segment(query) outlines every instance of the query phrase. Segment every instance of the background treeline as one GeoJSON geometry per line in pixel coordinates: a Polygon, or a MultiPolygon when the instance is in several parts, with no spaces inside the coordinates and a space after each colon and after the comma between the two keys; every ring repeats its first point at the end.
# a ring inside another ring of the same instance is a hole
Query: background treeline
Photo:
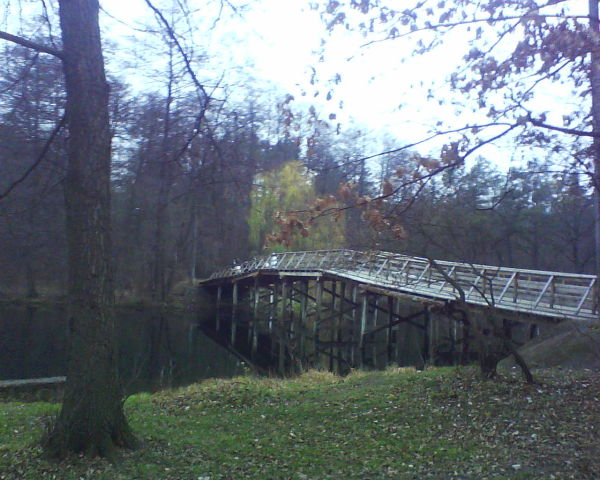
{"type": "MultiPolygon", "coordinates": [[[[317,198],[335,194],[342,183],[352,183],[356,194],[377,197],[387,179],[398,191],[383,203],[383,214],[404,228],[405,236],[398,240],[387,231],[370,229],[358,210],[350,208],[341,216],[329,215],[317,222],[308,235],[296,234],[287,247],[276,245],[269,249],[375,248],[446,259],[549,270],[593,272],[593,215],[591,193],[584,180],[573,173],[559,171],[542,160],[531,159],[526,166],[502,172],[483,159],[433,177],[411,181],[423,158],[409,150],[364,160],[373,147],[358,131],[335,134],[314,110],[294,112],[292,99],[272,92],[231,96],[222,88],[209,103],[202,105],[194,91],[186,86],[171,57],[161,90],[137,94],[114,77],[110,83],[113,137],[113,245],[117,293],[122,298],[167,299],[177,285],[239,259],[262,253],[266,237],[276,226],[275,213],[307,209],[317,198]]],[[[46,142],[59,123],[64,102],[60,64],[53,59],[19,47],[6,46],[0,69],[0,292],[5,295],[62,294],[66,280],[66,240],[64,230],[65,129],[61,129],[51,145],[46,142]],[[44,159],[26,175],[46,149],[44,159]]]]}

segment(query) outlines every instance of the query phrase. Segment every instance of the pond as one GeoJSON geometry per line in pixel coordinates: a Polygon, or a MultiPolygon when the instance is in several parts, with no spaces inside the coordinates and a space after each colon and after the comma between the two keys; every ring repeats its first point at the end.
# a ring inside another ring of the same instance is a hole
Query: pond
{"type": "MultiPolygon", "coordinates": [[[[143,306],[117,307],[116,311],[121,379],[127,394],[185,385],[204,379],[215,377],[230,377],[243,373],[243,367],[236,357],[215,343],[196,328],[196,319],[194,315],[181,311],[171,311],[143,306]]],[[[61,305],[28,305],[5,302],[0,304],[0,380],[21,379],[60,376],[65,375],[66,364],[67,325],[65,307],[61,305]]]]}

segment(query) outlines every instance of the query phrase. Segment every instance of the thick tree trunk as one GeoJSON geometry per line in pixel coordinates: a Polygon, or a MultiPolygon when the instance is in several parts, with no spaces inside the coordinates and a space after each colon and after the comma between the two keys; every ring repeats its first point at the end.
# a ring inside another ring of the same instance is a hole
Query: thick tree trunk
{"type": "Polygon", "coordinates": [[[65,397],[57,422],[48,438],[47,446],[49,454],[61,456],[71,451],[112,456],[114,446],[132,446],[133,439],[123,412],[123,404],[117,369],[117,350],[112,310],[113,296],[112,269],[110,264],[111,246],[110,221],[110,137],[108,106],[109,89],[105,76],[98,20],[98,0],[60,0],[60,18],[64,51],[63,61],[67,93],[66,111],[69,133],[66,193],[67,232],[69,255],[69,334],[70,346],[65,397]]]}
{"type": "MultiPolygon", "coordinates": [[[[589,0],[590,27],[592,42],[592,47],[590,63],[590,81],[592,97],[592,111],[591,111],[593,131],[595,135],[600,135],[600,28],[598,0],[589,0]]],[[[600,137],[594,137],[593,142],[593,159],[594,171],[593,175],[595,223],[595,242],[596,274],[600,276],[600,137]]]]}

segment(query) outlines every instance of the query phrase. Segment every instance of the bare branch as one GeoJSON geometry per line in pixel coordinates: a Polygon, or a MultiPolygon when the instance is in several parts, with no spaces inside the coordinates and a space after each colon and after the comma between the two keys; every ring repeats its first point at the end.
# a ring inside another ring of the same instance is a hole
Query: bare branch
{"type": "Polygon", "coordinates": [[[184,61],[186,69],[196,87],[204,96],[203,101],[208,103],[210,98],[203,85],[197,77],[193,69],[189,58],[178,39],[171,25],[158,8],[154,6],[150,0],[145,0],[145,2],[155,14],[164,27],[170,39],[172,40],[184,61]]]}
{"type": "Polygon", "coordinates": [[[600,138],[600,134],[595,133],[591,131],[584,131],[580,130],[561,127],[548,124],[540,120],[533,118],[530,113],[528,113],[527,120],[534,126],[551,130],[571,135],[579,136],[583,136],[595,138],[600,138]]]}
{"type": "Polygon", "coordinates": [[[513,130],[521,125],[520,123],[516,123],[511,125],[505,130],[499,134],[482,141],[470,149],[465,153],[461,157],[463,161],[470,155],[480,148],[495,141],[504,136],[513,130]]]}
{"type": "Polygon", "coordinates": [[[66,123],[66,116],[64,113],[61,119],[54,129],[44,145],[42,150],[33,164],[15,181],[7,188],[4,192],[0,193],[0,201],[6,197],[20,184],[25,181],[32,172],[38,167],[45,157],[57,135],[66,123]]]}
{"type": "Polygon", "coordinates": [[[475,210],[480,211],[490,211],[494,210],[507,198],[510,193],[514,192],[514,189],[506,189],[491,206],[487,207],[476,207],[475,210]]]}
{"type": "Polygon", "coordinates": [[[509,194],[516,190],[513,188],[508,188],[510,181],[510,171],[506,176],[505,182],[502,193],[494,202],[491,206],[487,207],[476,207],[475,210],[480,211],[490,211],[494,210],[507,198],[509,194]]]}
{"type": "Polygon", "coordinates": [[[414,35],[416,33],[426,31],[434,31],[446,29],[452,29],[456,27],[465,26],[476,24],[485,23],[489,25],[499,22],[513,21],[516,20],[522,21],[523,19],[532,20],[545,18],[576,19],[586,19],[590,17],[586,15],[576,15],[540,14],[538,15],[526,14],[524,15],[519,15],[495,17],[491,16],[486,18],[477,18],[452,22],[427,25],[413,29],[404,33],[373,40],[361,45],[362,48],[387,41],[414,35]]]}
{"type": "Polygon", "coordinates": [[[47,25],[48,29],[49,37],[51,45],[52,43],[53,48],[56,48],[56,45],[53,33],[52,23],[50,19],[49,10],[45,0],[41,0],[43,11],[43,17],[47,25]]]}
{"type": "Polygon", "coordinates": [[[4,31],[0,31],[0,38],[14,43],[37,51],[42,53],[46,53],[52,55],[61,59],[63,59],[63,53],[57,49],[43,45],[37,43],[21,37],[13,35],[4,31]]]}
{"type": "MultiPolygon", "coordinates": [[[[443,131],[438,131],[427,137],[412,143],[393,149],[341,163],[336,165],[318,170],[320,172],[324,172],[337,169],[349,165],[356,163],[359,163],[386,155],[397,153],[410,149],[414,147],[428,142],[438,137],[455,133],[459,133],[463,131],[477,129],[481,129],[498,126],[516,127],[517,125],[507,122],[490,122],[492,123],[473,125],[468,125],[454,129],[451,129],[443,131]]],[[[495,137],[490,141],[492,141],[500,137],[495,137]]],[[[462,157],[466,158],[467,154],[462,157]]]]}
{"type": "Polygon", "coordinates": [[[39,58],[39,52],[36,52],[33,56],[31,60],[25,67],[21,75],[13,81],[6,88],[2,93],[8,92],[12,88],[18,85],[22,82],[27,79],[33,68],[36,64],[39,58]]]}
{"type": "Polygon", "coordinates": [[[142,33],[149,33],[154,34],[159,32],[149,29],[137,27],[130,24],[125,21],[118,18],[112,14],[101,5],[100,10],[106,15],[113,20],[121,24],[134,31],[142,33]]]}
{"type": "Polygon", "coordinates": [[[427,259],[429,263],[437,272],[441,274],[444,280],[454,287],[459,295],[460,301],[463,305],[466,301],[466,298],[464,290],[460,284],[454,279],[441,267],[439,265],[433,258],[429,257],[427,259]]]}

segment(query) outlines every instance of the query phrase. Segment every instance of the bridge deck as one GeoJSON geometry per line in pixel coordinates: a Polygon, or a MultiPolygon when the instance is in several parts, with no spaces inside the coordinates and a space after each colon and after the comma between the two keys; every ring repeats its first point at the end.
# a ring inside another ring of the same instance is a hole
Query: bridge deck
{"type": "Polygon", "coordinates": [[[289,252],[269,255],[252,259],[234,267],[226,268],[213,274],[204,284],[217,284],[225,280],[233,281],[238,277],[257,272],[301,275],[308,272],[335,276],[426,298],[447,301],[463,300],[467,303],[558,319],[569,318],[588,320],[598,320],[598,289],[597,276],[557,272],[550,272],[432,260],[385,252],[366,252],[347,250],[324,250],[320,251],[289,252]]]}

